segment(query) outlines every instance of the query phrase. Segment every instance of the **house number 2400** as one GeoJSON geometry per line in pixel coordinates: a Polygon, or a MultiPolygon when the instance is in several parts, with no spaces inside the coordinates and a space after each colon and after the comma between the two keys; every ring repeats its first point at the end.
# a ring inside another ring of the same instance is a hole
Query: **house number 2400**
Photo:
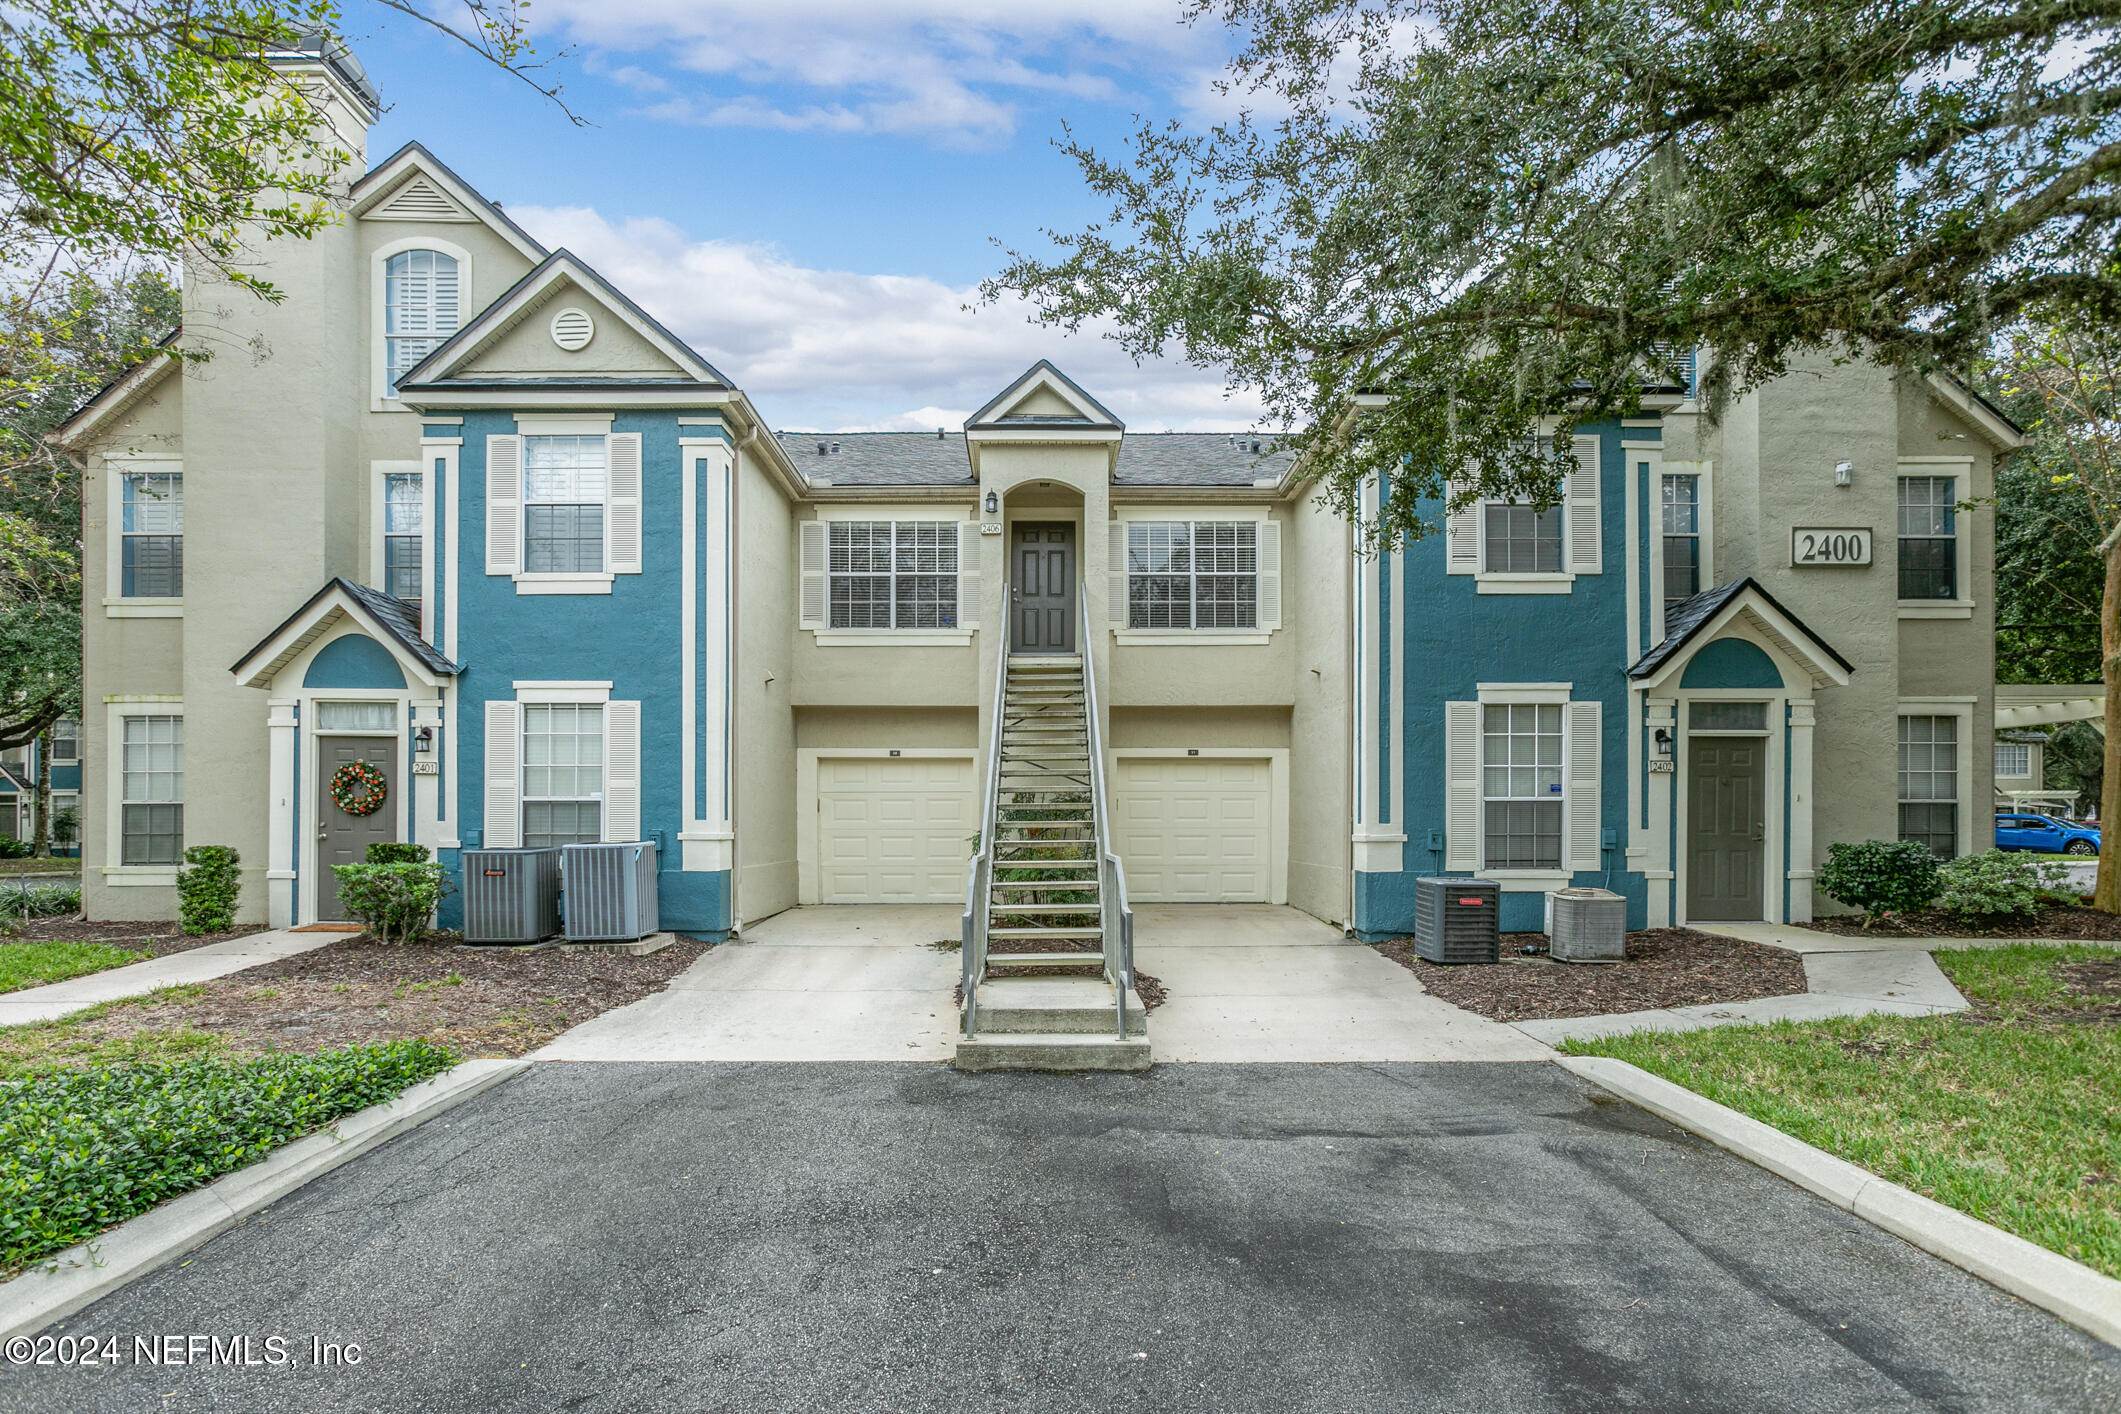
{"type": "Polygon", "coordinates": [[[1797,566],[1861,566],[1872,562],[1872,531],[1868,528],[1833,528],[1799,527],[1792,530],[1792,565],[1797,566]]]}

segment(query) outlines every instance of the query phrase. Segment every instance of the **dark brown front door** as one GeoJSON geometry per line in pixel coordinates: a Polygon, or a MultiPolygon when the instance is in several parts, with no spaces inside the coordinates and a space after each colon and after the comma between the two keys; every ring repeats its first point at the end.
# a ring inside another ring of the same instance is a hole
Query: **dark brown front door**
{"type": "Polygon", "coordinates": [[[1073,524],[1058,523],[1018,524],[1014,527],[1011,573],[1011,653],[1069,655],[1075,652],[1075,557],[1073,524]]]}
{"type": "Polygon", "coordinates": [[[1691,737],[1689,754],[1687,899],[1689,919],[1705,921],[1757,921],[1763,918],[1763,878],[1765,823],[1765,740],[1756,738],[1691,737]]]}
{"type": "Polygon", "coordinates": [[[318,742],[319,770],[317,779],[318,847],[317,917],[321,920],[343,920],[350,916],[340,903],[333,865],[365,862],[367,846],[374,841],[393,841],[399,838],[396,823],[403,813],[396,774],[398,743],[393,737],[319,737],[318,742]],[[328,785],[341,766],[363,760],[381,771],[387,782],[383,804],[369,815],[350,815],[333,800],[328,785]]]}

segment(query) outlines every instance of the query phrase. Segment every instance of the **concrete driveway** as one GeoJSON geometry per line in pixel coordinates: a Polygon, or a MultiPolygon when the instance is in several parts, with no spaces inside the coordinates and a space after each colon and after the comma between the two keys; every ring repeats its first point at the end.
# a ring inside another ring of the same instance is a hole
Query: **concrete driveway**
{"type": "Polygon", "coordinates": [[[1353,1414],[1369,1411],[2083,1411],[2121,1408],[2121,1355],[1906,1244],[1545,1065],[1165,1066],[1143,1076],[960,1075],[944,1066],[542,1065],[324,1177],[193,1254],[70,1319],[63,1334],[120,1338],[124,1369],[0,1368],[0,1408],[32,1414],[107,1411],[684,1411],[1023,1411],[1027,1414],[1353,1414]],[[133,1366],[132,1335],[283,1339],[297,1366],[133,1366]],[[358,1367],[310,1367],[310,1337],[361,1346],[358,1367]]]}
{"type": "MultiPolygon", "coordinates": [[[[954,1050],[959,955],[929,945],[959,936],[960,914],[953,906],[835,906],[793,909],[746,928],[743,940],[714,949],[661,993],[592,1020],[557,1039],[534,1058],[573,1061],[870,1061],[947,1059],[954,1050]]],[[[1427,995],[1411,973],[1297,909],[1275,906],[1147,905],[1136,910],[1136,967],[1163,980],[1172,1000],[1150,1015],[1150,1038],[1158,1061],[1298,1061],[1542,1060],[1550,1051],[1513,1028],[1473,1015],[1427,995]]]]}

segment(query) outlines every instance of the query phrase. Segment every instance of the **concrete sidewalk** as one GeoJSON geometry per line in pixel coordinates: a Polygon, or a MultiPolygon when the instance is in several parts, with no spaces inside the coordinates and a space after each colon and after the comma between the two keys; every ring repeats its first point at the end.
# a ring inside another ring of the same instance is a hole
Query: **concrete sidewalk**
{"type": "Polygon", "coordinates": [[[251,934],[50,985],[0,995],[0,1026],[50,1020],[99,1003],[144,994],[167,987],[207,981],[271,961],[316,949],[346,936],[338,933],[293,933],[282,929],[251,934]]]}
{"type": "Polygon", "coordinates": [[[1698,931],[1743,939],[1801,954],[1807,981],[1806,993],[1731,1003],[1718,1003],[1599,1016],[1514,1023],[1518,1031],[1551,1045],[1566,1039],[1594,1039],[1640,1031],[1684,1031],[1722,1025],[1818,1020],[1830,1017],[1881,1014],[1920,1016],[1966,1011],[1968,1004],[1937,966],[1925,944],[1989,942],[1985,940],[1850,938],[1784,924],[1690,924],[1698,931]]]}

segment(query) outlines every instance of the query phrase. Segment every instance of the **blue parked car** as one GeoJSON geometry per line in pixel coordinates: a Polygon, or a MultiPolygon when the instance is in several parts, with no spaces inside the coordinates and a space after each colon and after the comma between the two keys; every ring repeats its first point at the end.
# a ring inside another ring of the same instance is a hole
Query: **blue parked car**
{"type": "Polygon", "coordinates": [[[2059,853],[2074,856],[2094,856],[2100,852],[2101,835],[2098,828],[2039,814],[1998,814],[1995,818],[1995,844],[1998,849],[2059,853]]]}

